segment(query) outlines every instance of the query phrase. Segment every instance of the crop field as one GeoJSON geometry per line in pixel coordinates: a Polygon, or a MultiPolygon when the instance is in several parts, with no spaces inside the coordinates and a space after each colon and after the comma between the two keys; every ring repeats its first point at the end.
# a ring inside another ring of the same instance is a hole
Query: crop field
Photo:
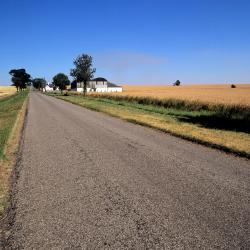
{"type": "Polygon", "coordinates": [[[205,103],[221,104],[240,105],[245,105],[250,106],[250,84],[242,84],[236,85],[236,88],[231,88],[231,85],[199,85],[173,86],[145,86],[147,85],[139,86],[133,86],[125,85],[122,93],[115,93],[112,95],[127,95],[131,96],[148,97],[164,99],[168,99],[169,98],[192,101],[197,101],[205,103]]]}
{"type": "Polygon", "coordinates": [[[13,86],[0,86],[0,98],[3,97],[14,94],[16,92],[16,88],[13,86]]]}

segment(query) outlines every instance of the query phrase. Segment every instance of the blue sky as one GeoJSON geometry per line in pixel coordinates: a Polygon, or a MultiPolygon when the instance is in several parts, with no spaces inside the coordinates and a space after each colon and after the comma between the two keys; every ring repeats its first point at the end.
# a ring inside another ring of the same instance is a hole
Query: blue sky
{"type": "Polygon", "coordinates": [[[75,57],[82,53],[87,53],[93,56],[95,66],[97,70],[96,76],[102,76],[116,83],[141,84],[168,84],[178,79],[185,83],[250,83],[250,0],[104,0],[21,0],[0,0],[0,84],[10,84],[9,70],[13,68],[25,68],[34,77],[44,77],[49,81],[57,72],[63,72],[69,75],[70,70],[73,66],[72,62],[75,57]]]}

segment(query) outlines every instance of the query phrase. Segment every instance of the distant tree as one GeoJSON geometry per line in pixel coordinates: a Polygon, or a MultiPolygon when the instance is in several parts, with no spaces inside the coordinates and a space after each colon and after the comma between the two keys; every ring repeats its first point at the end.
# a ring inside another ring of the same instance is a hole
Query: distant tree
{"type": "Polygon", "coordinates": [[[46,90],[45,88],[47,83],[45,79],[43,78],[36,78],[32,80],[33,86],[35,88],[41,90],[44,88],[46,90]]]}
{"type": "Polygon", "coordinates": [[[21,91],[26,88],[27,84],[29,84],[31,81],[31,77],[28,73],[27,74],[25,69],[11,69],[9,73],[12,77],[11,79],[13,84],[11,85],[16,87],[17,91],[21,90],[21,91]]]}
{"type": "Polygon", "coordinates": [[[70,74],[76,81],[84,84],[83,89],[84,96],[85,94],[86,96],[87,88],[87,82],[93,77],[96,70],[96,69],[92,67],[92,57],[86,54],[81,54],[83,55],[79,55],[74,61],[75,68],[73,69],[71,69],[71,73],[70,74]]]}
{"type": "Polygon", "coordinates": [[[53,81],[52,84],[56,87],[57,87],[61,90],[61,94],[66,88],[66,86],[70,84],[70,80],[69,80],[68,76],[62,73],[59,73],[53,77],[53,81]]]}
{"type": "Polygon", "coordinates": [[[236,85],[232,84],[231,83],[231,88],[236,88],[236,85]]]}
{"type": "Polygon", "coordinates": [[[178,79],[174,84],[173,82],[173,86],[180,86],[181,83],[178,79]]]}

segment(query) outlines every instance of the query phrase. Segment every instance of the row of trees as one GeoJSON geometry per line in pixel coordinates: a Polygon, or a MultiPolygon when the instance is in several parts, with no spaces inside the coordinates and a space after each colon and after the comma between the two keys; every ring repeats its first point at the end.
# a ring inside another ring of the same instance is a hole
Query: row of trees
{"type": "Polygon", "coordinates": [[[43,78],[36,78],[32,80],[33,86],[35,88],[41,90],[45,88],[47,84],[47,81],[43,78]]]}
{"type": "MultiPolygon", "coordinates": [[[[73,62],[75,68],[71,69],[70,74],[76,82],[83,82],[83,92],[86,96],[87,88],[87,83],[94,75],[96,69],[92,67],[92,57],[86,54],[80,54],[73,62]]],[[[12,78],[13,85],[17,87],[17,91],[22,90],[28,85],[32,83],[34,87],[40,90],[46,87],[47,83],[45,79],[41,78],[36,78],[32,80],[30,74],[26,73],[25,69],[14,69],[9,72],[11,74],[12,78]]],[[[70,84],[70,80],[69,80],[68,76],[63,73],[59,73],[54,76],[52,84],[54,88],[58,87],[62,91],[66,89],[66,86],[70,84]]],[[[178,86],[182,83],[178,80],[172,85],[178,86]]]]}
{"type": "MultiPolygon", "coordinates": [[[[62,91],[66,89],[66,86],[70,84],[70,80],[69,80],[68,76],[62,73],[59,73],[53,77],[52,85],[54,89],[54,91],[57,87],[62,91]]],[[[46,91],[46,87],[47,83],[45,79],[43,78],[36,78],[32,80],[33,86],[35,88],[39,90],[43,90],[44,88],[46,91]]]]}
{"type": "MultiPolygon", "coordinates": [[[[92,67],[92,57],[86,54],[80,54],[73,62],[75,68],[71,69],[70,74],[76,82],[83,82],[83,92],[86,96],[87,88],[87,83],[94,75],[96,69],[92,67]]],[[[32,84],[34,88],[41,90],[45,88],[47,84],[46,80],[43,78],[37,78],[31,79],[31,76],[27,73],[25,69],[12,69],[9,73],[12,77],[13,86],[16,86],[17,91],[25,89],[28,86],[32,84]]],[[[58,88],[62,91],[66,89],[66,86],[70,84],[70,80],[69,80],[68,76],[63,73],[59,73],[53,77],[52,84],[54,88],[58,88]]]]}

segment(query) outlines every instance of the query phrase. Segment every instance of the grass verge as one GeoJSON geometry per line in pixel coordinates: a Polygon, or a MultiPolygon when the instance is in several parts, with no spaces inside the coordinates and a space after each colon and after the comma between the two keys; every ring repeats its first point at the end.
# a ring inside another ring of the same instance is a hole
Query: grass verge
{"type": "Polygon", "coordinates": [[[11,173],[15,160],[16,152],[18,148],[19,141],[20,135],[23,125],[26,110],[28,91],[25,91],[0,99],[0,217],[3,212],[6,206],[8,198],[9,180],[11,173]]]}
{"type": "Polygon", "coordinates": [[[162,99],[150,97],[122,95],[102,94],[94,94],[93,97],[102,98],[118,101],[123,101],[146,105],[152,105],[158,107],[169,108],[173,108],[178,110],[189,111],[191,112],[196,111],[208,111],[213,113],[213,115],[217,115],[218,117],[232,119],[230,120],[237,119],[241,119],[241,121],[246,120],[250,123],[250,107],[246,105],[235,104],[209,103],[198,101],[181,100],[177,99],[170,98],[166,99],[162,99]]]}
{"type": "Polygon", "coordinates": [[[151,102],[145,101],[141,102],[139,97],[131,99],[125,98],[106,96],[91,96],[83,97],[79,95],[74,95],[64,96],[51,93],[51,95],[69,102],[98,111],[104,112],[113,116],[135,123],[155,128],[171,134],[180,137],[229,152],[245,157],[250,158],[249,110],[244,107],[213,107],[203,104],[185,103],[181,101],[174,103],[173,100],[168,101],[164,100],[165,105],[155,103],[156,101],[151,102]]]}

